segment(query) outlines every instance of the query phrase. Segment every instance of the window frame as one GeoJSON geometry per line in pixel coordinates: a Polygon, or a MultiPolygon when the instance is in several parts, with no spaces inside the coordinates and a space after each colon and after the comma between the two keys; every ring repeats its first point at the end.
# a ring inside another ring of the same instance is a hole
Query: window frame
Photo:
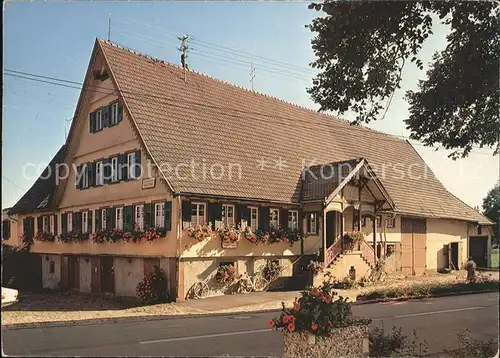
{"type": "Polygon", "coordinates": [[[84,173],[81,173],[82,177],[81,176],[82,184],[82,188],[84,189],[89,187],[89,181],[90,183],[89,176],[89,168],[88,164],[84,164],[82,168],[82,172],[84,173]]]}
{"type": "Polygon", "coordinates": [[[96,171],[95,172],[95,180],[96,186],[100,186],[104,185],[104,177],[103,162],[101,159],[100,161],[96,161],[95,164],[96,171]]]}
{"type": "Polygon", "coordinates": [[[48,216],[42,216],[42,232],[46,233],[50,232],[50,220],[48,216]]]}
{"type": "Polygon", "coordinates": [[[223,225],[227,227],[231,227],[236,225],[235,220],[235,206],[231,204],[222,204],[222,221],[223,225]],[[229,208],[233,209],[232,210],[232,217],[231,215],[232,222],[230,225],[228,221],[229,217],[229,208]]]}
{"type": "Polygon", "coordinates": [[[115,210],[115,227],[113,227],[117,230],[123,230],[123,207],[116,207],[115,210]]]}
{"type": "Polygon", "coordinates": [[[101,220],[101,230],[107,230],[107,208],[104,208],[100,210],[101,220]]]}
{"type": "Polygon", "coordinates": [[[127,153],[127,166],[128,178],[131,179],[138,179],[135,177],[135,173],[136,155],[136,151],[132,151],[132,152],[127,153]]]}
{"type": "Polygon", "coordinates": [[[387,228],[395,228],[396,226],[396,219],[395,217],[393,218],[388,218],[386,221],[387,228]]]}
{"type": "Polygon", "coordinates": [[[119,107],[119,103],[120,102],[116,101],[109,104],[110,110],[110,126],[116,125],[119,123],[118,119],[119,107]]]}
{"type": "Polygon", "coordinates": [[[376,219],[376,226],[377,228],[381,228],[382,226],[382,217],[381,215],[377,215],[375,221],[376,219]]]}
{"type": "Polygon", "coordinates": [[[87,233],[88,231],[88,211],[83,211],[82,214],[82,221],[81,226],[82,224],[81,232],[83,233],[87,233]]]}
{"type": "Polygon", "coordinates": [[[119,180],[119,174],[118,157],[116,156],[112,157],[111,158],[111,182],[118,182],[119,180]]]}
{"type": "Polygon", "coordinates": [[[135,221],[134,219],[135,228],[138,230],[143,230],[144,228],[144,205],[142,204],[138,205],[135,205],[134,210],[134,215],[135,221]],[[140,213],[141,215],[139,216],[138,214],[140,213]]]}
{"type": "Polygon", "coordinates": [[[50,215],[49,220],[49,229],[51,234],[55,234],[55,220],[54,215],[50,215]]]}
{"type": "Polygon", "coordinates": [[[69,232],[73,231],[73,214],[72,212],[68,212],[67,215],[67,231],[69,232]]]}
{"type": "Polygon", "coordinates": [[[288,219],[287,217],[288,225],[288,229],[291,230],[298,230],[299,226],[299,215],[298,210],[289,210],[288,213],[288,219]],[[295,217],[295,221],[296,227],[292,227],[294,226],[293,223],[294,215],[295,217]],[[292,221],[290,221],[290,214],[291,216],[292,221]]]}
{"type": "Polygon", "coordinates": [[[279,228],[280,218],[280,210],[277,208],[270,208],[269,211],[269,228],[272,229],[277,229],[279,228]],[[275,219],[276,224],[274,226],[273,224],[274,220],[272,219],[274,215],[273,212],[277,213],[276,214],[275,216],[276,220],[275,219]]]}
{"type": "Polygon", "coordinates": [[[95,126],[95,131],[97,132],[102,130],[103,128],[103,107],[101,107],[101,108],[95,111],[96,115],[95,120],[96,121],[95,126]]]}
{"type": "Polygon", "coordinates": [[[317,229],[317,213],[313,212],[309,212],[306,220],[307,222],[308,234],[312,234],[316,235],[318,234],[317,229]],[[314,225],[311,224],[314,222],[314,224],[314,225]],[[314,219],[314,221],[313,222],[313,217],[314,219]]]}
{"type": "Polygon", "coordinates": [[[191,202],[191,216],[190,214],[191,220],[191,225],[202,225],[206,223],[207,207],[206,203],[200,202],[191,202]],[[203,215],[202,220],[200,223],[200,218],[201,216],[199,215],[201,206],[202,208],[203,206],[203,215]],[[196,215],[194,216],[193,215],[193,206],[196,206],[196,215]],[[193,217],[195,217],[196,217],[196,222],[193,222],[193,217]]]}
{"type": "Polygon", "coordinates": [[[160,228],[164,228],[165,216],[165,203],[163,202],[161,203],[155,203],[154,205],[155,219],[155,227],[160,228]],[[158,212],[160,212],[160,215],[158,215],[158,212]]]}
{"type": "Polygon", "coordinates": [[[249,207],[250,211],[250,227],[252,231],[256,231],[259,230],[259,208],[257,207],[249,207]],[[253,217],[253,213],[255,209],[255,219],[253,217]],[[253,221],[255,220],[255,222],[253,221]]]}

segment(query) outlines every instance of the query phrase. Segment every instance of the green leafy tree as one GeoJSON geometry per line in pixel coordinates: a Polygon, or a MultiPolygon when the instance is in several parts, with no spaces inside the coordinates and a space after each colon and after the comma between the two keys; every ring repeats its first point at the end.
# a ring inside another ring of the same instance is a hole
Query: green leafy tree
{"type": "Polygon", "coordinates": [[[499,230],[500,216],[500,185],[497,184],[494,188],[489,191],[487,195],[483,200],[483,205],[484,215],[496,222],[495,231],[496,240],[497,244],[499,239],[500,234],[499,230]]]}
{"type": "Polygon", "coordinates": [[[308,7],[324,13],[307,26],[316,34],[311,44],[317,58],[311,65],[320,70],[308,92],[322,111],[333,111],[341,114],[351,110],[357,114],[354,124],[367,123],[384,117],[395,91],[401,86],[401,73],[405,65],[413,64],[422,71],[424,65],[418,56],[423,44],[432,33],[433,24],[437,19],[450,27],[446,48],[434,55],[425,80],[419,81],[418,90],[407,92],[405,97],[409,104],[409,116],[404,120],[412,138],[419,140],[428,145],[440,144],[449,149],[455,149],[452,157],[467,156],[473,146],[495,146],[499,151],[499,103],[498,99],[499,81],[499,2],[417,1],[327,1],[312,4],[308,7]]]}

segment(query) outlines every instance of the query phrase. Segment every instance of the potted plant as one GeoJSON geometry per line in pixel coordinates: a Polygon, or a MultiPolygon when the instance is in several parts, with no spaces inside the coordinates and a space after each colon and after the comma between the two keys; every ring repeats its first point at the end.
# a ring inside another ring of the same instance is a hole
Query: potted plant
{"type": "Polygon", "coordinates": [[[344,297],[337,297],[330,282],[325,282],[317,288],[308,288],[301,293],[301,297],[295,300],[293,308],[286,308],[284,303],[280,316],[267,322],[271,328],[284,331],[284,355],[289,357],[324,356],[360,357],[368,354],[368,335],[370,319],[354,318],[350,305],[344,297]]]}
{"type": "Polygon", "coordinates": [[[364,235],[362,232],[358,231],[353,231],[349,232],[346,232],[343,236],[342,238],[343,242],[343,247],[345,251],[352,251],[355,249],[359,250],[361,244],[364,239],[365,241],[364,235]]]}

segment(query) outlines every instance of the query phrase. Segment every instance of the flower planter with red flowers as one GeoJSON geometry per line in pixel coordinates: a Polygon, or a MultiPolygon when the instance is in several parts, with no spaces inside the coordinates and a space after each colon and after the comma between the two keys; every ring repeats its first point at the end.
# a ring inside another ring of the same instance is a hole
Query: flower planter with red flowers
{"type": "Polygon", "coordinates": [[[289,309],[284,306],[279,317],[268,321],[269,326],[274,329],[281,329],[284,333],[284,356],[288,357],[307,356],[328,356],[359,357],[368,356],[368,334],[370,319],[357,318],[353,316],[350,305],[344,297],[337,297],[330,282],[325,282],[318,288],[309,288],[302,292],[300,298],[296,299],[293,308],[289,309]]]}
{"type": "Polygon", "coordinates": [[[40,231],[35,235],[34,240],[44,242],[54,242],[56,237],[55,236],[54,234],[47,232],[40,232],[40,231]]]}
{"type": "Polygon", "coordinates": [[[131,232],[125,232],[121,230],[116,229],[110,230],[102,230],[92,234],[92,241],[95,243],[104,243],[106,242],[115,243],[119,241],[127,242],[131,242],[135,243],[144,241],[145,242],[151,242],[161,238],[163,236],[165,236],[165,231],[161,228],[147,228],[143,230],[136,229],[131,232]]]}
{"type": "Polygon", "coordinates": [[[188,236],[195,239],[200,242],[212,236],[212,229],[210,224],[205,224],[201,225],[197,224],[194,228],[189,228],[186,230],[188,236]]]}
{"type": "Polygon", "coordinates": [[[284,242],[288,242],[291,247],[294,243],[300,241],[305,235],[298,230],[284,230],[280,228],[274,229],[269,232],[265,232],[260,230],[253,232],[250,227],[247,226],[242,232],[242,236],[250,242],[257,245],[265,244],[266,245],[271,245],[280,243],[284,242]]]}
{"type": "Polygon", "coordinates": [[[72,230],[72,231],[60,234],[58,238],[59,240],[60,241],[64,243],[68,243],[72,242],[79,243],[86,241],[90,238],[88,233],[82,233],[81,231],[77,230],[72,230]]]}
{"type": "Polygon", "coordinates": [[[236,248],[237,244],[240,239],[242,235],[242,231],[236,227],[230,227],[228,228],[218,229],[219,236],[221,239],[222,248],[236,248]]]}

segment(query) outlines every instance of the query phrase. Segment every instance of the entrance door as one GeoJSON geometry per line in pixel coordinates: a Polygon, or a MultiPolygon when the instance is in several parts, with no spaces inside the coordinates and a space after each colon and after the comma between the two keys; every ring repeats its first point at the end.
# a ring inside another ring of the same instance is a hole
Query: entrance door
{"type": "Polygon", "coordinates": [[[326,248],[327,248],[333,245],[336,238],[336,213],[335,211],[331,211],[326,213],[326,248]]]}
{"type": "Polygon", "coordinates": [[[79,290],[80,277],[79,270],[79,258],[75,256],[69,256],[67,260],[68,264],[68,288],[72,290],[79,290]]]}
{"type": "Polygon", "coordinates": [[[115,293],[114,274],[114,262],[113,257],[104,256],[100,258],[101,264],[101,287],[102,293],[115,293]]]}
{"type": "Polygon", "coordinates": [[[401,243],[402,265],[402,272],[410,274],[420,274],[424,273],[426,266],[426,223],[425,219],[402,218],[401,223],[401,243]]]}
{"type": "Polygon", "coordinates": [[[487,248],[488,236],[471,236],[469,239],[469,249],[470,253],[469,254],[478,267],[487,267],[487,248]]]}

